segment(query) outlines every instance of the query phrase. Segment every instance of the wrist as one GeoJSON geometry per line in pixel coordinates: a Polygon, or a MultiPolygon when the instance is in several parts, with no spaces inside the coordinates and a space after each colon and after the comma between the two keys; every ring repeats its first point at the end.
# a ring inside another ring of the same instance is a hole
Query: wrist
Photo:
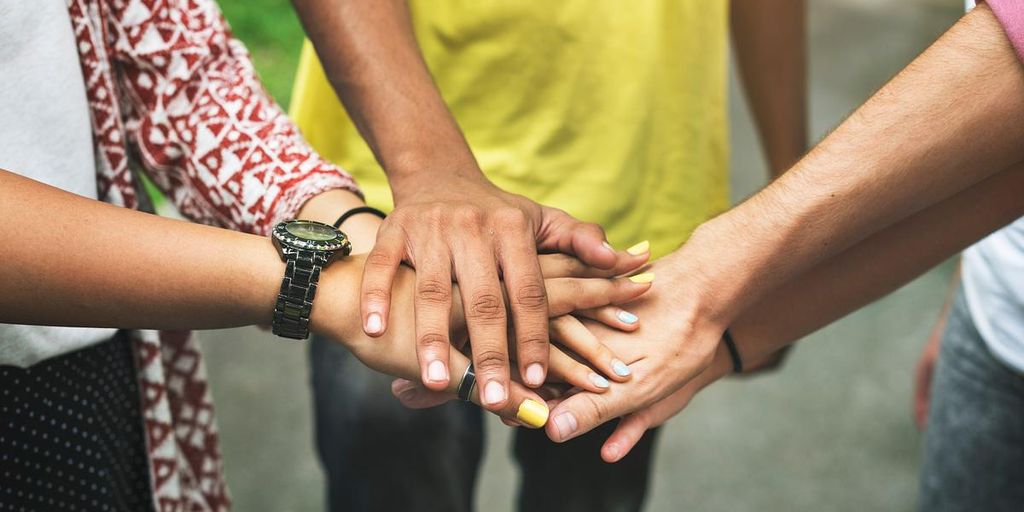
{"type": "Polygon", "coordinates": [[[484,174],[474,160],[467,162],[442,162],[420,161],[409,165],[404,171],[388,170],[388,178],[395,204],[399,205],[410,202],[414,202],[421,197],[442,194],[446,196],[464,193],[477,189],[498,189],[484,174]]]}
{"type": "Polygon", "coordinates": [[[363,258],[359,256],[350,256],[337,260],[322,270],[313,307],[310,313],[310,329],[313,333],[325,336],[346,346],[358,336],[363,334],[361,329],[358,300],[363,258]]]}

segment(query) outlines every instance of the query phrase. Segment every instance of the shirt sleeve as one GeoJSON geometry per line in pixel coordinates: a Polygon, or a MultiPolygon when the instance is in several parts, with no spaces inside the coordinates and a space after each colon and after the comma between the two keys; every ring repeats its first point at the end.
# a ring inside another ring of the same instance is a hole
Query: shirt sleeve
{"type": "Polygon", "coordinates": [[[988,5],[1001,24],[1007,36],[1019,57],[1024,61],[1024,3],[1020,0],[986,0],[988,5]]]}
{"type": "Polygon", "coordinates": [[[244,45],[233,36],[213,0],[155,0],[144,2],[106,1],[108,38],[113,44],[115,73],[120,81],[128,142],[149,177],[169,197],[183,215],[195,221],[258,234],[267,234],[278,221],[294,217],[305,201],[326,190],[345,189],[359,193],[352,176],[315,153],[260,83],[244,45]]]}

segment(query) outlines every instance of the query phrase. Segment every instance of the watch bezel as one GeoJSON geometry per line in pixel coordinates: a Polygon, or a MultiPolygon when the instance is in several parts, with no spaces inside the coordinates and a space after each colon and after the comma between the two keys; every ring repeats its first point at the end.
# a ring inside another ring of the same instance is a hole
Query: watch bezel
{"type": "Polygon", "coordinates": [[[284,246],[300,250],[327,252],[341,252],[346,256],[351,250],[351,244],[346,234],[333,226],[315,221],[299,219],[279,222],[272,231],[272,238],[284,246]],[[294,234],[286,228],[293,223],[314,224],[332,230],[336,236],[327,240],[309,240],[294,234]]]}

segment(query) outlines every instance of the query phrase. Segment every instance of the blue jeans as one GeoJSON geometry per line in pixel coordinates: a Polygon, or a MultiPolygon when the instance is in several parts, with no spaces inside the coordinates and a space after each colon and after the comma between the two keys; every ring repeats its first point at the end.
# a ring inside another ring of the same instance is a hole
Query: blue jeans
{"type": "MultiPolygon", "coordinates": [[[[326,475],[328,508],[332,511],[418,512],[422,511],[457,512],[473,510],[473,493],[484,442],[482,410],[473,405],[454,401],[433,409],[412,411],[403,407],[390,393],[391,378],[366,368],[340,344],[314,336],[310,351],[317,451],[326,475]]],[[[534,512],[550,511],[629,512],[641,510],[648,483],[650,462],[655,436],[648,432],[631,454],[615,465],[601,462],[598,450],[614,425],[607,425],[589,434],[563,444],[554,444],[540,431],[517,428],[514,453],[522,471],[518,510],[534,512]]]]}
{"type": "Polygon", "coordinates": [[[933,378],[921,473],[919,509],[923,511],[1024,511],[1024,377],[994,358],[974,325],[961,288],[950,312],[933,378]]]}

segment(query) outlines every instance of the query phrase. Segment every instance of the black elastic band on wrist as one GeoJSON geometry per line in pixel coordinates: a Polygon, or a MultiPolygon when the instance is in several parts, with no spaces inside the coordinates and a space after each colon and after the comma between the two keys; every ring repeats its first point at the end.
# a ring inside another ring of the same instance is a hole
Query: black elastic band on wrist
{"type": "Polygon", "coordinates": [[[471,362],[467,368],[460,382],[457,393],[458,399],[467,402],[471,402],[471,393],[476,383],[476,378],[474,366],[471,362]]]}
{"type": "Polygon", "coordinates": [[[743,367],[742,360],[730,331],[726,329],[723,334],[723,339],[731,358],[734,373],[743,373],[743,367]]]}
{"type": "Polygon", "coordinates": [[[339,228],[346,220],[353,216],[364,213],[369,213],[377,216],[382,219],[386,218],[386,214],[380,210],[367,206],[362,206],[360,207],[352,208],[341,215],[333,225],[335,228],[339,228]]]}

